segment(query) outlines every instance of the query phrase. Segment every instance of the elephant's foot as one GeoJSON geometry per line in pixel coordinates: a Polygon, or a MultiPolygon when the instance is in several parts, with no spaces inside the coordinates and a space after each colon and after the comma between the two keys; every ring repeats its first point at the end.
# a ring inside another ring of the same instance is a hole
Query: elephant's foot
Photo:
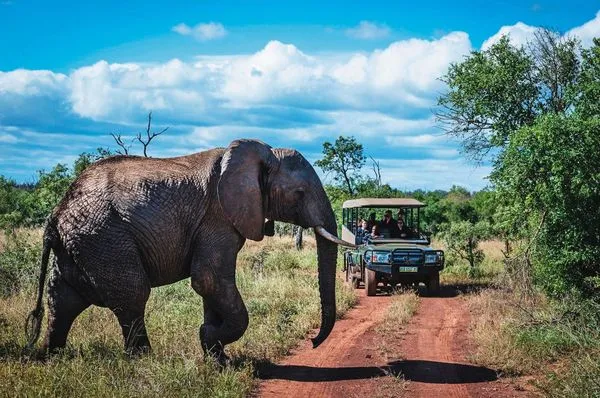
{"type": "Polygon", "coordinates": [[[230,357],[225,354],[224,346],[218,341],[211,341],[210,337],[209,337],[211,329],[215,329],[210,325],[202,325],[200,328],[199,335],[203,351],[204,351],[205,358],[209,357],[215,360],[218,365],[223,368],[227,366],[231,363],[230,357]]]}

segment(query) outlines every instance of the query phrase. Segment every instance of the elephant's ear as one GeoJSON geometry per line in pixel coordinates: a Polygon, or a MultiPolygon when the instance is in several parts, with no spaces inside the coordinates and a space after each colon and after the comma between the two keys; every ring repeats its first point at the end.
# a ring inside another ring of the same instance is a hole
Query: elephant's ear
{"type": "Polygon", "coordinates": [[[219,202],[225,215],[233,224],[238,232],[247,239],[258,241],[262,240],[264,236],[264,228],[266,211],[268,204],[267,182],[269,173],[278,168],[279,161],[272,152],[271,147],[259,141],[253,140],[236,140],[231,143],[224,154],[221,163],[221,173],[218,185],[218,194],[219,202]]]}

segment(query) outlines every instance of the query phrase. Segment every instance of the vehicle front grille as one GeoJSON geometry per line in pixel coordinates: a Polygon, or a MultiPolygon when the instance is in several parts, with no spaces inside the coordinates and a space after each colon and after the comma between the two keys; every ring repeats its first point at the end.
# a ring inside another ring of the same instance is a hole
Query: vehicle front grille
{"type": "Polygon", "coordinates": [[[400,265],[418,265],[423,264],[424,260],[424,256],[422,251],[418,249],[397,249],[392,252],[392,263],[400,265]]]}

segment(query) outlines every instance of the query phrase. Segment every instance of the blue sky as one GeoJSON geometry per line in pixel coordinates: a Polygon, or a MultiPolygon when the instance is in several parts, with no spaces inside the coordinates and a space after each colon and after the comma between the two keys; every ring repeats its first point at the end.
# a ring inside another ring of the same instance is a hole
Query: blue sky
{"type": "Polygon", "coordinates": [[[442,135],[432,116],[436,98],[445,88],[438,80],[450,63],[460,61],[470,50],[485,48],[506,32],[517,45],[525,42],[537,26],[546,26],[580,38],[585,46],[600,33],[600,2],[576,0],[568,2],[542,1],[457,1],[399,2],[353,1],[251,2],[173,1],[154,4],[144,1],[97,2],[0,0],[0,129],[0,173],[25,183],[35,180],[36,170],[48,169],[58,162],[70,163],[81,152],[114,145],[109,133],[118,132],[129,138],[143,128],[145,117],[152,109],[156,127],[171,127],[151,148],[152,156],[175,156],[226,144],[238,137],[260,138],[273,146],[298,148],[312,162],[319,157],[322,143],[342,135],[353,135],[364,145],[366,153],[380,161],[383,180],[403,189],[443,189],[457,183],[473,190],[485,187],[489,166],[474,167],[461,156],[457,143],[442,135]]]}

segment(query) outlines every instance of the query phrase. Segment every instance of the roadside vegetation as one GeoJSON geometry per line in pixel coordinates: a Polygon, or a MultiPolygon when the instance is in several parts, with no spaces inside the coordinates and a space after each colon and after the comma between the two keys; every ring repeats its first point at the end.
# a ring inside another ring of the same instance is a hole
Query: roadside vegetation
{"type": "MultiPolygon", "coordinates": [[[[500,271],[492,281],[499,289],[485,290],[470,299],[474,316],[473,335],[479,347],[475,360],[509,375],[532,376],[535,389],[547,396],[566,397],[600,397],[600,322],[600,120],[600,111],[597,100],[600,89],[600,40],[594,39],[591,48],[583,49],[577,40],[540,28],[527,46],[515,47],[506,36],[484,51],[474,51],[462,62],[452,65],[443,79],[449,90],[439,98],[438,121],[446,127],[446,132],[462,141],[464,152],[476,160],[490,161],[493,166],[490,178],[493,189],[490,194],[496,197],[489,222],[492,234],[506,242],[500,271]]],[[[479,269],[484,270],[483,259],[479,269]]]]}

